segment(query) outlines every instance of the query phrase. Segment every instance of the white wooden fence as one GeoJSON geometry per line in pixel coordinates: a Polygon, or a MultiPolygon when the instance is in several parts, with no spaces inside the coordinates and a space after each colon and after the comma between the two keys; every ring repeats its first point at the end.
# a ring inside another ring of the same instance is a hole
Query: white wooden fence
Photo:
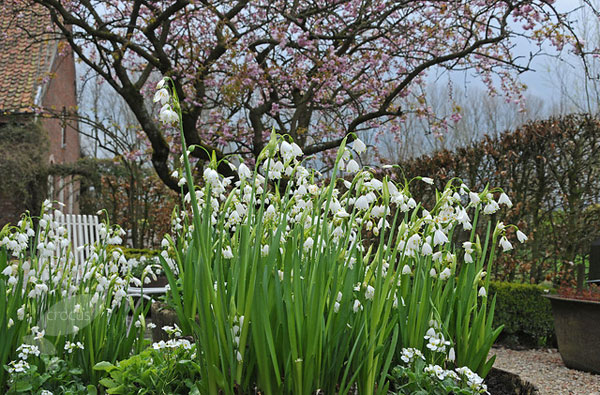
{"type": "Polygon", "coordinates": [[[86,258],[90,256],[93,250],[94,243],[99,242],[99,218],[94,215],[81,215],[57,213],[53,219],[60,225],[66,228],[76,266],[78,269],[78,275],[80,276],[84,273],[79,273],[81,270],[86,258]]]}

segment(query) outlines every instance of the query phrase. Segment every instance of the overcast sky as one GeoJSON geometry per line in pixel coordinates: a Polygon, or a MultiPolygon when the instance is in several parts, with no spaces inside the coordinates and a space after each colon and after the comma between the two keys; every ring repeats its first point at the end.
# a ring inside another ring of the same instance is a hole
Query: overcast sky
{"type": "MultiPolygon", "coordinates": [[[[553,71],[557,63],[557,59],[547,56],[539,56],[533,62],[532,67],[535,71],[526,72],[522,74],[521,80],[528,85],[530,93],[542,97],[548,97],[556,87],[556,82],[553,76],[553,71]]],[[[582,28],[582,14],[580,11],[581,4],[580,0],[557,0],[555,7],[561,12],[571,12],[569,20],[572,20],[577,28],[582,28]]],[[[566,50],[559,56],[563,61],[567,62],[574,67],[581,67],[580,61],[566,50]]],[[[518,51],[526,54],[535,49],[529,47],[525,42],[524,45],[519,47],[518,51]]],[[[547,52],[556,53],[551,48],[547,52]]]]}
{"type": "MultiPolygon", "coordinates": [[[[571,48],[566,47],[561,53],[557,53],[556,49],[548,45],[543,48],[543,53],[536,56],[530,65],[531,71],[526,71],[519,76],[520,80],[527,85],[526,95],[536,96],[544,100],[547,109],[551,108],[561,100],[560,89],[560,80],[568,80],[567,85],[571,87],[571,84],[581,86],[584,80],[583,65],[580,59],[571,53],[571,48]]],[[[582,11],[582,0],[557,0],[555,6],[559,12],[569,12],[569,19],[580,37],[583,33],[585,20],[589,28],[591,22],[597,26],[597,22],[590,18],[595,18],[591,12],[587,11],[587,18],[582,11]]],[[[470,89],[485,89],[479,78],[473,78],[473,70],[463,72],[452,72],[451,77],[454,83],[464,88],[464,92],[468,97],[470,89]]],[[[530,54],[538,51],[537,46],[524,39],[517,41],[517,45],[512,52],[516,55],[528,59],[530,54]]],[[[433,73],[428,76],[435,83],[447,84],[448,74],[440,75],[433,73]]],[[[600,0],[592,0],[596,3],[600,6],[600,0]]]]}

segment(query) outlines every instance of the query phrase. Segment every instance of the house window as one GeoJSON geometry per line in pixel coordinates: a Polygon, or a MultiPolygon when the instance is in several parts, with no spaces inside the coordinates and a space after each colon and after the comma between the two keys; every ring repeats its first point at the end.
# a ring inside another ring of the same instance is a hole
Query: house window
{"type": "Polygon", "coordinates": [[[67,115],[65,106],[63,107],[61,115],[61,144],[62,148],[66,148],[66,137],[67,133],[66,128],[67,128],[66,115],[67,115]]]}

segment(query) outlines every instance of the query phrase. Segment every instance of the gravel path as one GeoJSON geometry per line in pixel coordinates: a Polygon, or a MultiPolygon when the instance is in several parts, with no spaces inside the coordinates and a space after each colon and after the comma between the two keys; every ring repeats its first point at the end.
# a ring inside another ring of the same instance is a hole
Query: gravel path
{"type": "Polygon", "coordinates": [[[494,367],[518,374],[521,378],[534,384],[539,390],[541,395],[600,395],[600,375],[592,374],[566,368],[561,359],[560,355],[556,349],[534,350],[523,350],[517,351],[504,348],[492,348],[490,355],[496,354],[497,356],[494,367]]]}

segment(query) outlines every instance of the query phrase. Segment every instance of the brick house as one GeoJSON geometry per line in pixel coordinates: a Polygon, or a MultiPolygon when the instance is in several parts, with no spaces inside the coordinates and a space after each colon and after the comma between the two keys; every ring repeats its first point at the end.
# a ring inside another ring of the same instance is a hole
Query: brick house
{"type": "MultiPolygon", "coordinates": [[[[0,126],[15,122],[22,125],[37,121],[48,136],[49,149],[46,164],[67,164],[77,161],[80,156],[80,146],[77,121],[68,120],[67,114],[73,114],[76,109],[76,74],[73,54],[66,43],[48,39],[51,23],[49,16],[43,7],[34,7],[16,16],[0,13],[0,126]]],[[[48,197],[64,203],[63,211],[70,213],[78,213],[78,184],[70,177],[57,177],[49,176],[48,181],[48,197]]],[[[19,202],[10,202],[0,197],[0,226],[7,222],[13,222],[22,210],[19,202]]]]}

